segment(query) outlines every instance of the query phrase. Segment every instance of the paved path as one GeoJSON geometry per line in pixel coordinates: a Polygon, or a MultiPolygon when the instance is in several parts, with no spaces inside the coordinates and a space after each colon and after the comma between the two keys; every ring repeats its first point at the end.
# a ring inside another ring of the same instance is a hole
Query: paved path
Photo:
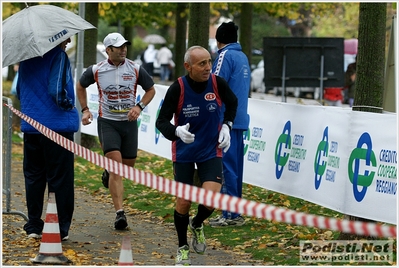
{"type": "MultiPolygon", "coordinates": [[[[70,240],[62,242],[63,254],[74,263],[70,265],[96,265],[109,266],[118,265],[121,244],[123,236],[129,235],[131,239],[133,260],[135,265],[170,266],[174,265],[174,261],[177,245],[177,238],[173,224],[167,223],[136,210],[127,210],[127,216],[130,229],[126,231],[117,231],[113,230],[114,210],[108,192],[91,195],[82,188],[76,188],[75,209],[73,221],[69,234],[70,240]]],[[[3,260],[2,265],[9,265],[22,266],[32,265],[30,258],[34,258],[38,254],[41,241],[27,238],[23,228],[25,221],[20,215],[3,214],[3,260]]],[[[208,247],[205,255],[199,255],[191,252],[192,265],[222,266],[241,265],[249,266],[264,265],[260,262],[252,260],[250,255],[240,252],[234,252],[222,246],[218,242],[207,238],[208,247]]],[[[20,211],[26,214],[24,182],[22,171],[22,159],[12,159],[11,211],[20,211]]],[[[252,92],[252,98],[277,101],[281,101],[281,98],[268,94],[252,92]]],[[[317,105],[317,101],[304,99],[298,101],[310,105],[317,105]]],[[[18,150],[22,155],[22,147],[14,144],[12,150],[18,150]]],[[[288,102],[299,102],[294,98],[288,98],[288,102]]],[[[47,202],[43,212],[43,220],[45,217],[47,202]]],[[[6,208],[3,194],[3,209],[6,208]]]]}
{"type": "MultiPolygon", "coordinates": [[[[113,266],[118,264],[123,236],[129,235],[131,239],[133,261],[135,265],[168,266],[173,266],[177,247],[177,237],[173,224],[165,223],[154,217],[136,210],[127,210],[127,216],[130,230],[122,231],[113,230],[114,211],[110,197],[105,193],[99,193],[91,196],[84,188],[76,188],[75,194],[76,198],[73,222],[69,233],[70,239],[62,243],[63,253],[68,259],[72,261],[74,266],[90,266],[94,265],[105,266],[113,266]]],[[[39,251],[41,240],[28,239],[23,228],[25,221],[20,215],[3,214],[3,242],[2,265],[28,266],[33,265],[29,258],[35,258],[39,251]]],[[[252,260],[249,254],[234,252],[222,246],[218,242],[207,238],[208,247],[205,255],[199,255],[192,251],[191,255],[192,265],[222,266],[241,265],[249,266],[262,265],[260,262],[252,260]]],[[[22,171],[22,159],[12,159],[11,211],[20,211],[26,214],[24,182],[22,171]]],[[[43,213],[43,220],[47,209],[47,201],[43,213]]],[[[13,148],[19,145],[13,144],[13,148]]],[[[3,199],[3,209],[5,204],[3,199]]]]}

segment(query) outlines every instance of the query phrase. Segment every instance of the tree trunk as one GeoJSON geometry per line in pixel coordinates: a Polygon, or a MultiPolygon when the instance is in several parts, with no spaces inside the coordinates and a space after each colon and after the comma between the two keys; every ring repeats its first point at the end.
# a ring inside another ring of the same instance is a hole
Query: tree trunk
{"type": "Polygon", "coordinates": [[[253,7],[252,3],[242,3],[241,6],[241,12],[239,30],[239,41],[242,47],[243,52],[247,55],[249,62],[251,62],[252,56],[252,21],[253,7]]]}
{"type": "Polygon", "coordinates": [[[190,3],[190,11],[189,26],[188,43],[188,47],[195,45],[199,45],[204,47],[204,48],[208,49],[209,37],[209,32],[210,10],[210,3],[190,3]]]}
{"type": "MultiPolygon", "coordinates": [[[[368,112],[382,113],[382,107],[384,83],[385,53],[385,34],[387,3],[360,3],[359,10],[359,23],[358,50],[356,68],[356,78],[354,104],[352,110],[368,112]]],[[[341,233],[337,240],[373,239],[373,237],[362,236],[353,234],[341,233]]],[[[345,218],[354,221],[359,221],[374,222],[373,220],[365,219],[346,214],[345,218]]]]}
{"type": "MultiPolygon", "coordinates": [[[[252,26],[253,8],[253,4],[251,3],[242,3],[241,8],[240,24],[239,33],[239,40],[242,47],[242,50],[246,55],[248,59],[249,64],[251,65],[252,59],[252,26]]],[[[252,90],[248,89],[248,97],[251,97],[251,91],[252,90]]]]}
{"type": "Polygon", "coordinates": [[[353,110],[371,112],[382,113],[382,109],[384,82],[385,56],[386,31],[387,7],[387,3],[360,3],[359,10],[359,20],[358,53],[357,57],[355,94],[353,110]]]}
{"type": "MultiPolygon", "coordinates": [[[[85,5],[85,20],[86,20],[96,27],[96,29],[85,30],[84,35],[84,40],[83,63],[83,67],[86,68],[93,64],[97,63],[97,45],[98,29],[97,31],[98,23],[98,3],[90,3],[86,2],[85,5]]],[[[81,145],[86,148],[90,149],[97,145],[97,140],[95,136],[85,134],[81,132],[81,145]]],[[[81,78],[79,74],[77,78],[81,78]]]]}
{"type": "Polygon", "coordinates": [[[85,5],[85,19],[97,28],[95,29],[89,29],[84,32],[84,54],[83,59],[84,57],[83,63],[84,69],[91,65],[96,63],[97,52],[96,51],[97,41],[98,29],[97,31],[98,23],[98,3],[87,2],[85,5]]]}
{"type": "Polygon", "coordinates": [[[128,59],[135,60],[134,55],[134,51],[135,49],[133,45],[134,29],[134,27],[132,26],[124,26],[124,33],[120,33],[124,36],[124,38],[132,43],[130,44],[132,45],[128,46],[127,52],[127,56],[126,56],[128,59]]]}
{"type": "Polygon", "coordinates": [[[188,7],[188,3],[177,3],[176,10],[176,33],[175,40],[176,40],[174,52],[174,59],[175,63],[174,74],[174,80],[181,76],[185,75],[185,70],[183,65],[185,50],[186,52],[187,25],[188,7]]]}

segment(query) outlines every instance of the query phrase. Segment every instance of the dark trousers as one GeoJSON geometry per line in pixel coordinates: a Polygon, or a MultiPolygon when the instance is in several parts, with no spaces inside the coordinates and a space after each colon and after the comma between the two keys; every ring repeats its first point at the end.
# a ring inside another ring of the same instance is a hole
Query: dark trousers
{"type": "Polygon", "coordinates": [[[152,62],[147,62],[149,63],[145,63],[143,67],[144,67],[144,68],[150,76],[153,76],[154,75],[153,70],[154,72],[154,63],[152,62]]]}
{"type": "MultiPolygon", "coordinates": [[[[61,238],[67,236],[71,224],[74,208],[74,157],[73,153],[65,149],[41,134],[28,134],[24,133],[24,156],[23,165],[25,180],[26,198],[29,221],[23,226],[27,234],[34,233],[41,234],[43,229],[44,223],[41,217],[43,212],[44,196],[46,185],[48,186],[48,192],[54,192],[56,201],[57,211],[60,229],[61,238]]],[[[73,133],[58,133],[73,142],[73,133]]]]}
{"type": "MultiPolygon", "coordinates": [[[[223,154],[223,162],[224,182],[222,186],[221,193],[236,197],[242,197],[243,174],[244,156],[244,152],[243,131],[245,130],[239,129],[232,129],[230,133],[231,138],[231,142],[229,150],[223,154]]],[[[227,211],[222,212],[224,218],[233,219],[241,215],[240,214],[227,211]]]]}

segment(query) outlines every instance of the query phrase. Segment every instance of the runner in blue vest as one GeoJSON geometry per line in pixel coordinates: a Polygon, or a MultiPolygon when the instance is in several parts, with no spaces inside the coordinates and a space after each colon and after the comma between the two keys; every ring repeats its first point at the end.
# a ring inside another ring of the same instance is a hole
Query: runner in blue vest
{"type": "MultiPolygon", "coordinates": [[[[172,157],[175,180],[182,183],[193,185],[195,168],[197,167],[198,173],[202,188],[216,192],[220,192],[223,178],[222,151],[226,152],[230,145],[230,133],[236,113],[237,105],[237,98],[223,78],[211,74],[212,60],[209,52],[201,46],[193,46],[188,49],[184,57],[184,66],[188,73],[186,76],[178,78],[170,87],[167,92],[156,123],[156,127],[167,139],[172,141],[172,157]],[[226,108],[224,114],[222,110],[222,103],[226,108]],[[170,123],[174,117],[174,124],[170,123]]],[[[178,247],[176,259],[176,265],[191,265],[189,254],[189,246],[187,240],[187,229],[193,233],[191,244],[195,252],[199,254],[204,254],[206,247],[206,243],[203,230],[203,221],[213,213],[214,209],[199,203],[197,213],[194,217],[189,217],[189,211],[191,207],[191,201],[177,197],[174,215],[174,222],[178,238],[178,247]]]]}

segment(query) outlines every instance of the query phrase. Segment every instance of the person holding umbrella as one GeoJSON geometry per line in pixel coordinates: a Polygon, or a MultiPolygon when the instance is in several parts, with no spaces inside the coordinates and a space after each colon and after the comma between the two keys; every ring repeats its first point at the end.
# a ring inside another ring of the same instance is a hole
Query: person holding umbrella
{"type": "MultiPolygon", "coordinates": [[[[74,209],[74,154],[50,140],[25,121],[21,119],[21,130],[24,134],[24,154],[23,165],[25,180],[27,209],[29,221],[24,225],[24,229],[30,238],[40,238],[45,223],[41,220],[46,183],[48,183],[48,192],[55,192],[61,239],[67,241],[74,209]]],[[[75,132],[79,130],[79,116],[75,104],[74,84],[69,60],[65,51],[67,44],[72,40],[69,38],[48,52],[42,57],[35,57],[21,62],[19,68],[19,77],[17,83],[17,95],[20,100],[21,109],[23,113],[68,139],[73,141],[75,132]]]]}
{"type": "MultiPolygon", "coordinates": [[[[53,5],[40,5],[30,6],[26,3],[26,8],[5,19],[2,24],[2,67],[20,63],[16,90],[22,112],[43,125],[68,139],[73,140],[74,134],[79,128],[79,116],[75,106],[75,94],[70,62],[65,51],[67,44],[71,41],[70,37],[82,31],[95,28],[92,24],[70,11],[53,5]]],[[[23,168],[25,180],[26,200],[29,221],[23,226],[29,238],[40,238],[45,224],[41,218],[42,214],[46,184],[49,192],[55,192],[61,240],[67,240],[74,210],[74,157],[73,153],[55,143],[43,135],[33,126],[22,120],[21,125],[21,130],[24,134],[24,153],[23,168]]]]}
{"type": "MultiPolygon", "coordinates": [[[[98,136],[105,156],[118,162],[134,167],[137,155],[138,143],[138,129],[137,120],[141,112],[150,102],[153,98],[155,94],[154,82],[150,76],[141,66],[126,58],[127,46],[132,43],[127,40],[119,33],[110,33],[105,37],[103,42],[108,55],[108,59],[88,67],[79,80],[77,84],[77,94],[82,110],[82,125],[89,125],[94,117],[87,106],[87,95],[86,88],[91,84],[96,83],[99,91],[98,128],[98,136]],[[137,85],[141,86],[145,92],[140,102],[136,102],[136,95],[137,85]]],[[[114,222],[114,228],[118,230],[124,230],[128,225],[123,206],[123,193],[124,191],[122,177],[114,173],[105,171],[104,176],[107,182],[103,185],[108,185],[116,213],[116,218],[114,222]]]]}

